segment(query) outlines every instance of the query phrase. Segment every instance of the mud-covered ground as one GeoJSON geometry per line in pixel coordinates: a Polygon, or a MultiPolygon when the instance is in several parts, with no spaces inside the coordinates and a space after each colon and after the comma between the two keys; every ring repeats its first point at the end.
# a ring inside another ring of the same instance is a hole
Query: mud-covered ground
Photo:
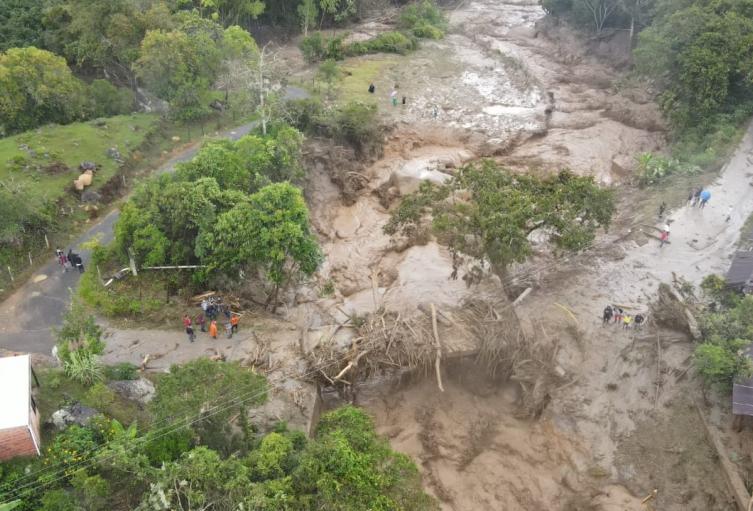
{"type": "MultiPolygon", "coordinates": [[[[442,183],[463,163],[488,155],[520,171],[547,172],[566,167],[610,185],[629,180],[636,154],[665,148],[663,123],[651,96],[593,54],[620,54],[620,36],[596,43],[579,41],[566,27],[551,25],[535,0],[477,0],[462,2],[450,12],[451,28],[445,40],[425,42],[417,53],[373,66],[374,57],[347,60],[345,67],[372,66],[380,111],[391,127],[383,155],[376,161],[358,162],[352,153],[323,141],[308,141],[306,196],[326,260],[314,279],[289,292],[277,318],[245,316],[240,337],[216,342],[205,339],[185,349],[181,332],[115,331],[108,340],[107,361],[139,361],[146,353],[163,353],[154,363],[156,368],[221,351],[230,359],[252,361],[263,351],[282,390],[271,415],[296,407],[302,412],[289,420],[307,423],[309,386],[296,387],[306,367],[297,350],[303,332],[331,332],[347,344],[353,332],[339,326],[351,315],[361,316],[382,307],[404,315],[419,314],[418,305],[431,303],[448,312],[470,297],[499,297],[512,288],[535,287],[518,312],[541,323],[559,342],[558,362],[568,383],[553,392],[550,405],[538,420],[517,418],[517,386],[492,383],[471,363],[445,365],[445,393],[440,393],[434,380],[367,386],[357,397],[395,448],[413,456],[421,467],[426,489],[438,498],[444,510],[641,509],[640,501],[656,488],[655,509],[729,509],[729,497],[694,409],[698,385],[689,367],[692,345],[683,335],[661,330],[650,322],[642,331],[624,331],[616,325],[602,327],[599,316],[606,303],[620,303],[633,312],[646,310],[659,282],[672,282],[673,272],[696,284],[705,274],[726,269],[741,226],[753,209],[748,200],[751,136],[712,187],[712,201],[704,211],[682,207],[671,213],[671,244],[660,250],[656,241],[642,233],[635,194],[620,187],[620,212],[612,228],[587,254],[553,259],[541,245],[534,260],[512,270],[520,279],[503,283],[493,276],[475,288],[449,278],[453,263],[446,249],[429,238],[408,245],[391,240],[382,230],[397,199],[417,188],[422,179],[442,183]],[[406,98],[406,106],[392,107],[387,100],[394,84],[406,98]],[[730,204],[737,214],[724,222],[730,204]]],[[[362,38],[389,27],[373,23],[353,35],[362,38]]],[[[461,346],[465,340],[459,335],[444,342],[461,346]]]]}

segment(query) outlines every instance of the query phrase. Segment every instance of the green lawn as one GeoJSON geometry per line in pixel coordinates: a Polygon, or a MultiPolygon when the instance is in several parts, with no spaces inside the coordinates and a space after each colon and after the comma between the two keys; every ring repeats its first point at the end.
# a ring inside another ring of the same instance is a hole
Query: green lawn
{"type": "MultiPolygon", "coordinates": [[[[372,103],[382,101],[386,105],[389,100],[388,96],[392,86],[392,82],[388,77],[388,72],[401,58],[395,55],[378,54],[348,59],[341,64],[342,78],[336,89],[338,102],[345,103],[352,101],[359,101],[372,103]],[[370,94],[367,89],[372,82],[377,87],[376,94],[370,94]]],[[[326,85],[322,85],[322,89],[326,89],[326,85]]]]}
{"type": "Polygon", "coordinates": [[[92,187],[96,190],[106,183],[117,172],[118,164],[105,153],[111,147],[117,147],[123,159],[140,146],[159,121],[159,116],[152,114],[132,114],[105,119],[101,121],[91,121],[63,126],[51,125],[0,140],[0,183],[14,191],[21,192],[33,202],[39,199],[55,200],[69,192],[73,181],[81,172],[77,169],[82,161],[92,161],[101,166],[94,177],[92,187]],[[51,171],[48,166],[60,161],[70,168],[66,171],[51,171]]]}

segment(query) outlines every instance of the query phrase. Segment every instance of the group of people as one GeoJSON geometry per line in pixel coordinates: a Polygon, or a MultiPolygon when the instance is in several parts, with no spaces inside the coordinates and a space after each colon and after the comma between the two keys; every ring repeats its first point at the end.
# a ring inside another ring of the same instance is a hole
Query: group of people
{"type": "Polygon", "coordinates": [[[221,300],[210,297],[211,298],[202,300],[201,305],[202,310],[193,320],[187,313],[183,318],[183,324],[190,343],[195,341],[195,333],[193,327],[194,322],[199,325],[201,332],[208,332],[211,338],[217,339],[218,333],[217,319],[221,316],[225,318],[224,327],[226,332],[227,338],[232,338],[232,335],[238,331],[240,318],[240,314],[232,312],[228,306],[221,303],[221,300]],[[207,327],[207,319],[209,327],[207,327]]]}
{"type": "Polygon", "coordinates": [[[70,248],[67,254],[63,252],[60,248],[56,248],[55,251],[57,260],[64,272],[74,268],[78,269],[79,273],[84,273],[84,267],[82,259],[79,254],[75,253],[70,248]]]}
{"type": "Polygon", "coordinates": [[[605,325],[612,323],[617,324],[622,324],[624,330],[633,327],[637,329],[641,327],[646,322],[646,315],[639,313],[633,316],[626,314],[621,306],[611,305],[607,305],[603,311],[602,324],[605,325]]]}
{"type": "Polygon", "coordinates": [[[693,207],[699,206],[700,210],[704,208],[710,199],[711,195],[710,191],[701,187],[695,187],[690,190],[688,198],[688,206],[693,207]]]}

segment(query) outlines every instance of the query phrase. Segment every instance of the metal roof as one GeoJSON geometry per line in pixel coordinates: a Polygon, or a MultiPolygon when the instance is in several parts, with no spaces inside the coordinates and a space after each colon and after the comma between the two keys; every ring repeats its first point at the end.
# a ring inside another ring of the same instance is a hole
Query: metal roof
{"type": "Polygon", "coordinates": [[[753,274],[753,251],[738,251],[735,256],[727,273],[726,278],[727,284],[731,286],[743,286],[749,283],[753,274]]]}
{"type": "Polygon", "coordinates": [[[20,356],[0,358],[0,429],[14,428],[28,425],[30,417],[30,374],[31,368],[29,354],[20,356]]]}

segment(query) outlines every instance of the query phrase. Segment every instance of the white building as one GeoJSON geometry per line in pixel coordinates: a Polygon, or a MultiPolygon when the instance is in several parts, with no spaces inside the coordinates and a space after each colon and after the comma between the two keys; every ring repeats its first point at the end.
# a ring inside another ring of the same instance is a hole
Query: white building
{"type": "Polygon", "coordinates": [[[0,461],[8,460],[20,456],[35,456],[40,454],[39,413],[32,395],[32,375],[31,360],[29,355],[0,358],[0,461]]]}

